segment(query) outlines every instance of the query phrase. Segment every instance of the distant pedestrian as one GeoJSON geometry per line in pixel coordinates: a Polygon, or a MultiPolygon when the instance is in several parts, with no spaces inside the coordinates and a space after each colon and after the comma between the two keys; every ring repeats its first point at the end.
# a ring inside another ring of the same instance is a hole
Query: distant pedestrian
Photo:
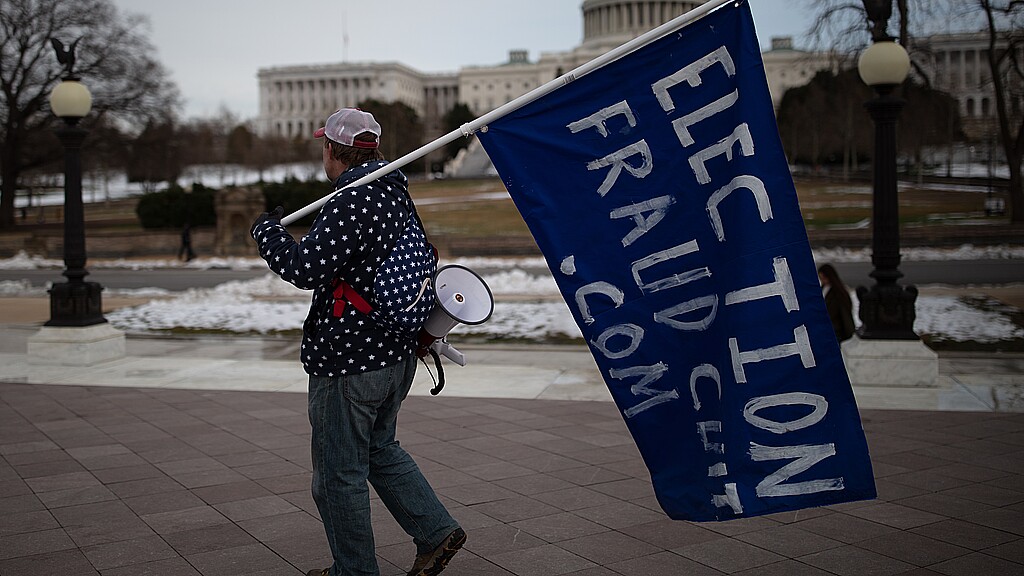
{"type": "Polygon", "coordinates": [[[852,301],[846,287],[843,283],[834,267],[829,264],[824,264],[818,268],[818,274],[828,314],[838,341],[842,342],[854,336],[855,327],[852,312],[852,301]]]}
{"type": "Polygon", "coordinates": [[[180,261],[184,257],[185,262],[189,262],[196,257],[192,247],[191,236],[191,224],[186,222],[181,233],[181,245],[177,256],[180,261]]]}

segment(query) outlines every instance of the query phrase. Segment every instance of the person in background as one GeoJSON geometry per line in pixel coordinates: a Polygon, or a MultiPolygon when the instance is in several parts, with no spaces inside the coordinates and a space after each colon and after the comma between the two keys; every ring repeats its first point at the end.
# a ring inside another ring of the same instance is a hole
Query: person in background
{"type": "Polygon", "coordinates": [[[184,256],[184,261],[188,262],[195,258],[195,252],[193,251],[191,239],[191,224],[187,221],[184,225],[181,235],[181,245],[178,254],[178,259],[181,260],[184,256]]]}
{"type": "Polygon", "coordinates": [[[818,274],[828,314],[838,341],[842,342],[854,336],[855,327],[852,312],[852,301],[846,287],[843,283],[834,267],[829,264],[823,264],[818,269],[818,274]]]}
{"type": "MultiPolygon", "coordinates": [[[[466,540],[466,533],[444,507],[410,455],[397,443],[396,434],[398,412],[412,385],[416,368],[415,337],[391,331],[370,314],[384,303],[373,298],[375,277],[387,269],[388,255],[395,251],[413,255],[425,254],[429,247],[407,188],[409,182],[402,172],[395,170],[370,183],[338,192],[324,205],[308,233],[297,241],[281,223],[283,208],[258,216],[249,231],[272,271],[299,288],[313,290],[311,306],[303,327],[301,359],[309,378],[308,410],[312,431],[312,494],[322,519],[334,562],[329,568],[307,572],[307,576],[379,576],[371,519],[368,480],[385,506],[416,545],[417,555],[407,576],[433,576],[441,572],[466,540]]],[[[370,113],[350,108],[336,111],[313,137],[323,138],[322,155],[324,170],[337,191],[388,164],[378,150],[381,127],[370,113]]]]}

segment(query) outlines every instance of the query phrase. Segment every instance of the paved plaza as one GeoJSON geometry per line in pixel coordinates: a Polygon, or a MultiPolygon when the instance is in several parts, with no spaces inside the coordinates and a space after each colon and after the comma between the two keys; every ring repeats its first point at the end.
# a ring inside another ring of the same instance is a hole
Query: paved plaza
{"type": "MultiPolygon", "coordinates": [[[[670,521],[657,505],[645,467],[585,348],[468,349],[469,368],[449,367],[447,389],[435,398],[425,391],[432,383],[421,373],[400,417],[399,436],[470,537],[445,575],[788,575],[1018,575],[1024,573],[1024,413],[1004,411],[1024,372],[1024,358],[992,355],[941,359],[940,370],[960,391],[858,391],[879,494],[879,499],[720,523],[670,521]],[[1002,403],[977,393],[985,382],[1001,384],[1002,403]]],[[[104,575],[295,575],[329,564],[329,552],[310,493],[309,431],[302,374],[293,358],[294,342],[278,340],[128,338],[128,358],[86,368],[33,365],[18,351],[35,327],[7,325],[0,348],[0,576],[43,574],[104,575]]],[[[413,560],[414,548],[380,503],[374,499],[375,534],[382,575],[403,575],[413,560]]]]}

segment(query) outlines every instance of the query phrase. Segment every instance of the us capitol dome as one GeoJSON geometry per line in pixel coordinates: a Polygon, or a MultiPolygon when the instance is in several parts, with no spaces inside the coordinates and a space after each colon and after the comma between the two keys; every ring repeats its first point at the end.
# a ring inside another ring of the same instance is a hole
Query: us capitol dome
{"type": "Polygon", "coordinates": [[[584,37],[580,49],[589,51],[594,50],[602,53],[612,49],[676,17],[702,5],[705,1],[642,1],[610,0],[585,0],[582,5],[584,37]]]}

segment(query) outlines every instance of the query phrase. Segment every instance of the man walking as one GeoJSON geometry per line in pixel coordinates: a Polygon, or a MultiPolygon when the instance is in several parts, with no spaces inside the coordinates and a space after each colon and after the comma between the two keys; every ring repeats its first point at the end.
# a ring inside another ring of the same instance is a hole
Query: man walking
{"type": "MultiPolygon", "coordinates": [[[[337,193],[323,207],[308,233],[297,242],[280,223],[284,208],[259,215],[250,230],[261,255],[275,273],[299,288],[313,290],[312,303],[303,327],[301,362],[309,375],[308,408],[312,431],[313,496],[321,516],[334,561],[332,567],[310,571],[307,576],[379,575],[370,516],[369,480],[385,506],[415,543],[418,552],[409,576],[439,574],[463,544],[467,536],[441,503],[413,460],[395,439],[398,412],[412,384],[416,368],[415,331],[385,321],[381,310],[392,304],[392,298],[378,297],[387,291],[386,279],[394,280],[395,262],[431,261],[403,277],[424,283],[435,263],[408,191],[406,177],[397,169],[371,183],[337,193]]],[[[344,108],[332,114],[314,136],[323,139],[323,166],[335,189],[340,189],[387,164],[378,150],[381,128],[369,112],[344,108]]],[[[434,301],[420,290],[420,297],[404,296],[400,311],[422,322],[434,301]]]]}

